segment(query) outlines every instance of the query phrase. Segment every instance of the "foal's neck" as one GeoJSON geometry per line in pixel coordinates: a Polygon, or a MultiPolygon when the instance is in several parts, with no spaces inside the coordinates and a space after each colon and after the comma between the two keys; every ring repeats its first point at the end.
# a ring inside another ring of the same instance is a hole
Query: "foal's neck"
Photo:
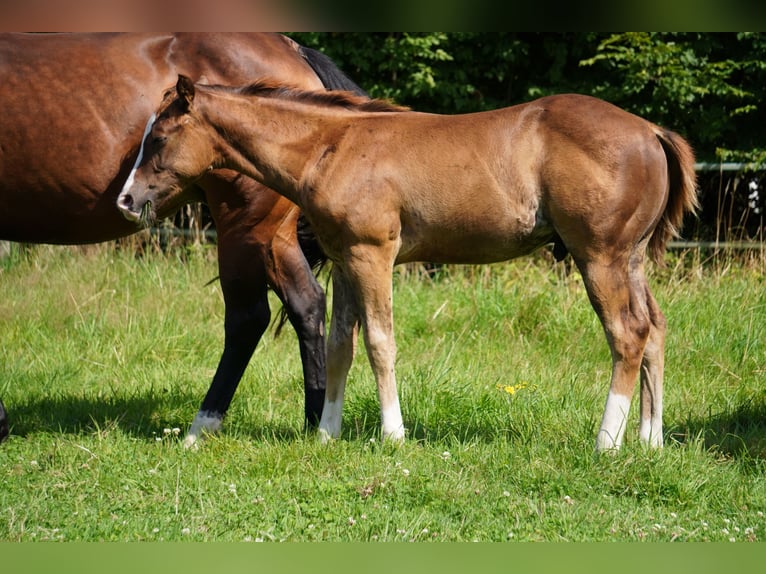
{"type": "Polygon", "coordinates": [[[326,148],[326,140],[337,130],[327,129],[331,114],[316,113],[304,106],[269,98],[239,95],[226,95],[209,100],[203,111],[204,116],[219,134],[222,143],[225,166],[245,174],[280,193],[300,206],[299,194],[312,160],[326,148]]]}

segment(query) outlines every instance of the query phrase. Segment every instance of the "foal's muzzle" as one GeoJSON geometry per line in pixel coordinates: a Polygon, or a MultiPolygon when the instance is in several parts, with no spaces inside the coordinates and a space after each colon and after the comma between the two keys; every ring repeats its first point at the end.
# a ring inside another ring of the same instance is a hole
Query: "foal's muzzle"
{"type": "Polygon", "coordinates": [[[130,221],[137,222],[141,222],[147,226],[152,223],[155,217],[151,201],[147,201],[139,207],[136,203],[132,195],[128,193],[123,193],[118,197],[117,206],[122,213],[124,217],[130,221]]]}
{"type": "Polygon", "coordinates": [[[141,217],[141,209],[136,210],[133,196],[128,193],[123,193],[118,197],[117,206],[125,218],[131,221],[138,221],[141,217]]]}

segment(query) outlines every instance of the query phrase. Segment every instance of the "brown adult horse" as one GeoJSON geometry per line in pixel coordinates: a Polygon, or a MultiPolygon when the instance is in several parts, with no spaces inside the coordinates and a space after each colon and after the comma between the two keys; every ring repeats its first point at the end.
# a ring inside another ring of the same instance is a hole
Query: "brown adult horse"
{"type": "Polygon", "coordinates": [[[231,167],[284,194],[301,207],[333,265],[333,312],[328,347],[328,388],[319,430],[324,438],[339,436],[345,382],[353,356],[357,326],[361,320],[369,359],[378,384],[383,438],[403,440],[404,428],[395,384],[392,297],[392,266],[405,262],[486,263],[518,257],[551,242],[561,243],[571,253],[582,274],[590,300],[603,326],[613,359],[611,385],[596,442],[597,451],[620,447],[636,379],[641,379],[640,440],[656,448],[662,445],[662,402],[665,320],[644,276],[646,247],[656,261],[661,259],[667,241],[676,233],[685,213],[697,207],[693,151],[681,137],[603,101],[583,95],[558,95],[495,111],[453,116],[417,113],[342,93],[308,93],[260,83],[239,89],[196,85],[180,76],[175,92],[164,102],[144,144],[144,158],[117,202],[128,218],[135,220],[146,201],[178,201],[189,187],[211,168],[231,167]]]}
{"type": "MultiPolygon", "coordinates": [[[[278,34],[88,34],[44,35],[0,34],[0,110],[0,239],[33,243],[80,244],[114,239],[137,232],[143,225],[125,219],[115,207],[116,198],[137,157],[147,121],[160,102],[163,91],[174,84],[179,73],[217,83],[240,84],[268,75],[298,84],[307,89],[339,88],[360,90],[325,56],[278,34]]],[[[170,214],[184,201],[206,200],[217,228],[220,279],[225,302],[225,346],[210,388],[187,435],[187,443],[193,442],[203,430],[217,430],[257,343],[270,322],[267,285],[277,292],[298,335],[305,380],[305,417],[310,424],[318,422],[324,397],[325,381],[324,342],[324,297],[298,244],[296,233],[297,209],[292,203],[256,182],[233,171],[215,170],[199,179],[188,197],[155,203],[159,217],[170,214]]],[[[0,437],[8,429],[0,404],[0,437]]]]}

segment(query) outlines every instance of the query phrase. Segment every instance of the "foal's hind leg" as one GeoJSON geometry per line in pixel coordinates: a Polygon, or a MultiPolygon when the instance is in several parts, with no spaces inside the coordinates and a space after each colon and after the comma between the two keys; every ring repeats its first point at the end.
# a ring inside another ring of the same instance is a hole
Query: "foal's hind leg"
{"type": "Polygon", "coordinates": [[[650,321],[650,332],[644,352],[641,370],[641,379],[640,440],[651,447],[661,447],[663,443],[663,387],[664,365],[664,347],[666,327],[666,320],[651,292],[648,285],[644,279],[644,289],[650,321]]]}
{"type": "Polygon", "coordinates": [[[602,420],[596,441],[596,451],[602,451],[619,448],[622,443],[631,401],[651,327],[645,297],[643,274],[640,264],[629,263],[626,258],[618,258],[609,262],[594,261],[580,266],[590,300],[602,323],[612,356],[612,370],[611,383],[602,420]]]}

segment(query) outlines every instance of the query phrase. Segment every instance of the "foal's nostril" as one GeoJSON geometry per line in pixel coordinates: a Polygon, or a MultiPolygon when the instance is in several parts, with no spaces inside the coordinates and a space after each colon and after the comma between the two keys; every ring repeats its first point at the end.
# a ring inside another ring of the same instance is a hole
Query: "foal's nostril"
{"type": "Polygon", "coordinates": [[[129,209],[133,207],[134,201],[132,195],[128,194],[120,196],[118,203],[119,207],[126,209],[129,209]]]}

